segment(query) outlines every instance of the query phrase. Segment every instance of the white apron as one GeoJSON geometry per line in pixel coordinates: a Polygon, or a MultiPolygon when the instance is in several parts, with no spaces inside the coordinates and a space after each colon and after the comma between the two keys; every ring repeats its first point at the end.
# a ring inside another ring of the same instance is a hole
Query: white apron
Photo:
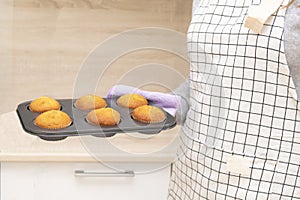
{"type": "Polygon", "coordinates": [[[179,158],[173,165],[168,199],[188,200],[209,199],[269,199],[273,200],[282,199],[300,199],[300,114],[294,88],[285,57],[283,33],[284,19],[286,9],[282,8],[269,19],[263,29],[262,34],[258,35],[243,26],[249,7],[260,4],[260,0],[203,0],[195,12],[188,33],[188,46],[191,63],[190,82],[190,107],[185,124],[183,125],[182,142],[179,158]]]}

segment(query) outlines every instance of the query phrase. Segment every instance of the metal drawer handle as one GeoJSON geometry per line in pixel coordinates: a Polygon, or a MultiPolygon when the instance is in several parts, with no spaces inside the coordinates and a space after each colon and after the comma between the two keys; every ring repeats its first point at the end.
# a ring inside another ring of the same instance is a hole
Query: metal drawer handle
{"type": "Polygon", "coordinates": [[[80,177],[134,177],[135,175],[134,171],[130,170],[119,172],[97,172],[89,171],[79,170],[75,170],[74,173],[75,176],[80,177]]]}

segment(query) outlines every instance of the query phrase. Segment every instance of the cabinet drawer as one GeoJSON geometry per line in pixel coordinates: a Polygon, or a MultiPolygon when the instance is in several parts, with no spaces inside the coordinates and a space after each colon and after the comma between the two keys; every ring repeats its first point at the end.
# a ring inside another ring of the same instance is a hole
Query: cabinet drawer
{"type": "MultiPolygon", "coordinates": [[[[165,200],[167,196],[168,186],[170,171],[170,166],[160,169],[143,173],[137,173],[133,176],[127,174],[122,171],[116,171],[98,163],[19,163],[5,162],[1,164],[1,200],[17,200],[21,199],[42,200],[67,200],[65,199],[80,200],[85,199],[92,200],[96,199],[123,200],[165,200]],[[73,172],[80,170],[77,175],[73,172]]],[[[129,163],[125,164],[120,164],[123,169],[130,170],[130,166],[136,166],[140,165],[141,169],[145,164],[148,167],[153,164],[137,163],[129,163]]]]}

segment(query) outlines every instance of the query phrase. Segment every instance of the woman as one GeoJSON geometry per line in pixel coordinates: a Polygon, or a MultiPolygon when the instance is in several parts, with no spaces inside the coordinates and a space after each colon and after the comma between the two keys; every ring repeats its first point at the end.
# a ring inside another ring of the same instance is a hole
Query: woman
{"type": "MultiPolygon", "coordinates": [[[[187,99],[190,105],[183,126],[182,141],[178,159],[173,165],[168,199],[188,200],[209,199],[300,199],[300,115],[295,86],[300,92],[300,82],[298,77],[294,76],[299,70],[296,65],[298,60],[295,49],[299,42],[294,38],[300,34],[295,17],[300,17],[300,10],[296,9],[297,1],[291,3],[289,7],[283,7],[290,2],[284,1],[281,7],[265,22],[261,34],[255,33],[244,26],[249,8],[260,4],[262,0],[202,0],[197,4],[188,33],[188,44],[191,66],[189,85],[190,95],[187,99]]],[[[189,94],[180,89],[178,94],[185,98],[189,94]]],[[[184,108],[184,100],[181,100],[181,107],[184,108]]]]}

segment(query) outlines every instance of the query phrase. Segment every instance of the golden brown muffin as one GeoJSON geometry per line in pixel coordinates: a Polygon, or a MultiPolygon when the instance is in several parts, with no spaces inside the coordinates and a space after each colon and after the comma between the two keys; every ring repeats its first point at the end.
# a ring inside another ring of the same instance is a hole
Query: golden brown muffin
{"type": "Polygon", "coordinates": [[[135,120],[146,123],[158,123],[164,121],[166,117],[164,112],[159,108],[154,106],[145,105],[134,109],[132,113],[132,116],[135,120]]]}
{"type": "Polygon", "coordinates": [[[38,113],[45,112],[51,110],[59,110],[61,105],[60,104],[59,102],[54,99],[50,97],[44,96],[42,96],[32,101],[29,106],[31,111],[36,112],[40,112],[38,113]]]}
{"type": "Polygon", "coordinates": [[[43,113],[40,114],[34,121],[37,126],[41,128],[50,129],[59,129],[64,128],[70,126],[72,121],[70,117],[64,112],[56,110],[50,110],[52,111],[47,111],[43,113]]]}
{"type": "Polygon", "coordinates": [[[82,97],[76,100],[75,104],[76,108],[78,108],[84,110],[91,110],[95,109],[102,108],[106,107],[107,105],[106,101],[102,98],[98,96],[90,94],[82,97]]]}
{"type": "Polygon", "coordinates": [[[94,125],[100,125],[110,126],[118,124],[120,121],[120,116],[119,112],[111,108],[102,108],[94,110],[90,112],[89,112],[86,118],[88,122],[94,125]]]}
{"type": "Polygon", "coordinates": [[[117,101],[117,103],[119,106],[131,108],[136,108],[140,106],[147,105],[148,105],[148,103],[147,99],[142,96],[138,94],[127,94],[120,96],[117,101]]]}

